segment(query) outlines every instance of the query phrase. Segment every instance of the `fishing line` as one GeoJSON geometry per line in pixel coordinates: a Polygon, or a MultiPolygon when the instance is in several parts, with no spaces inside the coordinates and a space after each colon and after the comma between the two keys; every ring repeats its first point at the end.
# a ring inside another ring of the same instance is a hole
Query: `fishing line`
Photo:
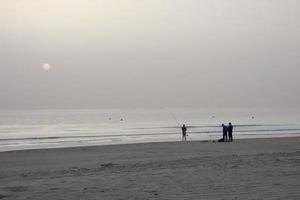
{"type": "MultiPolygon", "coordinates": [[[[179,122],[174,114],[170,111],[163,108],[161,108],[161,109],[166,111],[171,117],[172,115],[172,117],[179,127],[182,127],[181,123],[179,123],[179,122]]],[[[190,139],[192,142],[192,139],[190,135],[188,133],[187,135],[190,139]]]]}

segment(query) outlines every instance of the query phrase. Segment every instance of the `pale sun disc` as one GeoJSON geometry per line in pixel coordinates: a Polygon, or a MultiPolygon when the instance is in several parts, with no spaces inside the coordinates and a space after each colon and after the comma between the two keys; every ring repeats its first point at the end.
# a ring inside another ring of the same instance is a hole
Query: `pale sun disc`
{"type": "Polygon", "coordinates": [[[43,69],[46,71],[49,71],[51,67],[50,65],[46,63],[46,64],[43,65],[43,69]]]}

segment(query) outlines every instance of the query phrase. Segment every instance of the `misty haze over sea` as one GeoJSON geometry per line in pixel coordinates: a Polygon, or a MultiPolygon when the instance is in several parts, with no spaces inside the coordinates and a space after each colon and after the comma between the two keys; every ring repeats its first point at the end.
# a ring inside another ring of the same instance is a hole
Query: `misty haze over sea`
{"type": "Polygon", "coordinates": [[[132,0],[128,1],[110,0],[89,1],[77,0],[38,0],[1,0],[0,5],[0,47],[0,109],[61,109],[138,107],[142,108],[163,106],[172,107],[292,107],[299,107],[300,95],[299,91],[300,61],[300,23],[300,4],[298,0],[242,0],[225,1],[221,0],[132,0]]]}

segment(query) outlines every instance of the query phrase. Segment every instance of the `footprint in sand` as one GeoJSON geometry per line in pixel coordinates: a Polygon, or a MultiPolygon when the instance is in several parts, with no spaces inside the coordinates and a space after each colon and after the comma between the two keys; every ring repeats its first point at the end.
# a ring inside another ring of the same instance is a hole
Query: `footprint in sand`
{"type": "Polygon", "coordinates": [[[112,163],[107,163],[99,165],[103,168],[113,167],[117,165],[118,164],[112,163]]]}
{"type": "Polygon", "coordinates": [[[23,192],[28,190],[28,186],[14,186],[10,187],[5,187],[4,189],[9,191],[12,192],[23,192]]]}

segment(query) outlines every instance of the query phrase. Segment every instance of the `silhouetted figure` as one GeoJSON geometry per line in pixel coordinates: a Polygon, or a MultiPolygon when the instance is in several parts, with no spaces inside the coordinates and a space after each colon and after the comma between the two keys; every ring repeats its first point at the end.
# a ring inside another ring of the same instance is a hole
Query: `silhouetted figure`
{"type": "Polygon", "coordinates": [[[226,142],[227,140],[227,125],[226,127],[223,123],[222,125],[223,129],[223,141],[226,142]]]}
{"type": "Polygon", "coordinates": [[[187,129],[185,125],[186,124],[183,124],[182,129],[182,141],[186,141],[187,129]]]}
{"type": "Polygon", "coordinates": [[[229,142],[232,142],[233,140],[232,131],[233,133],[233,127],[231,123],[231,121],[228,126],[228,136],[229,142]]]}

